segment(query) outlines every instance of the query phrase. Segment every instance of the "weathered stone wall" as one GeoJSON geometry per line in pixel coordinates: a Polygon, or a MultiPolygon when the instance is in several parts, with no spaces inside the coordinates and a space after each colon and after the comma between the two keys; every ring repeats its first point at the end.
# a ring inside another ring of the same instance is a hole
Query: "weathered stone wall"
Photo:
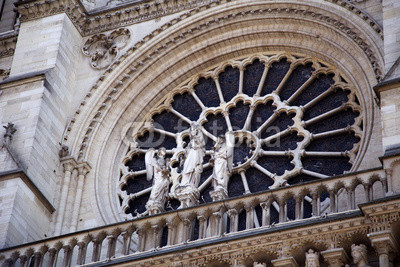
{"type": "MultiPolygon", "coordinates": [[[[386,71],[392,66],[400,54],[399,37],[399,3],[395,0],[383,0],[382,4],[375,0],[360,1],[355,4],[374,18],[378,23],[383,24],[385,41],[361,18],[348,10],[328,1],[323,1],[325,9],[321,9],[321,2],[309,0],[306,7],[295,5],[298,11],[285,11],[278,3],[269,3],[275,13],[269,17],[258,13],[265,3],[253,7],[252,13],[247,12],[247,6],[235,6],[239,1],[233,1],[211,9],[197,11],[187,17],[179,18],[184,12],[127,26],[132,36],[127,45],[120,52],[122,64],[114,64],[110,70],[95,70],[89,64],[90,58],[83,55],[81,50],[88,37],[82,37],[67,15],[61,14],[25,21],[21,25],[14,57],[0,58],[0,67],[11,66],[11,77],[17,80],[0,85],[0,123],[14,122],[17,129],[11,144],[12,148],[28,175],[53,205],[57,208],[63,177],[58,155],[60,142],[67,144],[76,159],[81,156],[95,167],[86,177],[79,215],[79,230],[121,220],[118,214],[118,202],[115,191],[119,162],[126,147],[120,140],[126,125],[136,119],[141,119],[163,95],[180,83],[208,67],[239,56],[265,51],[286,51],[306,54],[320,58],[338,67],[358,86],[367,113],[369,137],[358,170],[380,166],[379,156],[383,155],[381,125],[383,129],[383,147],[400,143],[399,114],[400,90],[382,92],[382,118],[372,90],[377,81],[372,64],[379,65],[384,57],[386,71]],[[359,45],[361,41],[338,26],[339,22],[354,26],[355,35],[362,37],[377,58],[375,64],[359,45]],[[315,13],[328,12],[328,8],[340,10],[340,14],[329,14],[335,23],[316,17],[315,13]],[[63,140],[68,127],[73,127],[67,141],[63,140]],[[255,16],[265,16],[260,23],[255,23],[255,16]],[[118,98],[109,91],[118,90],[118,98]],[[76,123],[69,123],[72,117],[76,123]],[[149,35],[152,31],[157,29],[156,33],[149,35]],[[95,115],[100,111],[100,119],[95,115]],[[87,134],[88,128],[94,131],[87,134]]],[[[77,174],[74,170],[68,194],[65,217],[72,216],[77,185],[77,174]]],[[[34,214],[27,211],[26,219],[37,220],[39,216],[42,224],[54,226],[54,219],[36,206],[34,214]]],[[[17,166],[3,148],[0,152],[0,171],[12,170],[17,166]]],[[[35,230],[22,227],[15,233],[20,241],[24,232],[33,231],[28,239],[19,242],[40,238],[47,232],[39,227],[35,230]]],[[[11,206],[11,212],[7,220],[10,225],[12,216],[26,213],[25,207],[20,204],[11,206]]],[[[16,188],[9,197],[23,203],[24,195],[19,196],[16,188]]],[[[71,226],[66,222],[64,232],[71,226]]],[[[1,137],[5,131],[0,128],[1,137]]],[[[393,75],[398,77],[397,69],[393,75]]]]}
{"type": "Polygon", "coordinates": [[[0,180],[0,230],[0,248],[12,246],[45,238],[51,235],[51,224],[50,226],[51,212],[43,204],[37,194],[37,192],[32,192],[32,189],[19,177],[14,177],[12,178],[0,180]]]}

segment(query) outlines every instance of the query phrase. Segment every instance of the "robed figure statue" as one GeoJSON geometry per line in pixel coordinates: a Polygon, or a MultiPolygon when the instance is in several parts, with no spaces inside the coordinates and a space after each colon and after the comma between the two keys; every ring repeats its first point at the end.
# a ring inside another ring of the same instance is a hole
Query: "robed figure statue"
{"type": "Polygon", "coordinates": [[[233,166],[233,159],[234,139],[229,132],[225,135],[219,136],[215,145],[214,150],[211,161],[214,165],[212,177],[212,183],[214,191],[212,192],[212,196],[214,200],[218,200],[223,199],[227,197],[227,188],[230,175],[231,177],[233,166]]]}
{"type": "Polygon", "coordinates": [[[165,158],[166,152],[166,148],[160,148],[157,153],[154,149],[150,149],[145,155],[146,170],[147,176],[147,180],[149,181],[153,179],[153,183],[149,199],[146,205],[147,210],[151,216],[152,215],[164,211],[164,208],[169,189],[170,181],[170,170],[168,162],[165,158]]]}
{"type": "Polygon", "coordinates": [[[203,160],[205,153],[205,143],[204,136],[201,130],[201,126],[192,122],[190,130],[190,141],[187,147],[186,147],[184,163],[182,173],[182,178],[180,184],[182,186],[192,186],[196,188],[198,187],[200,180],[201,174],[203,170],[203,160]]]}

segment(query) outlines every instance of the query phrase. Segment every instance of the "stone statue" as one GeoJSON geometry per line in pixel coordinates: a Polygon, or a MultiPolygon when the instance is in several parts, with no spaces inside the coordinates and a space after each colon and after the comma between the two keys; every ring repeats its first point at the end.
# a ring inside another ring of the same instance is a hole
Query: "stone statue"
{"type": "Polygon", "coordinates": [[[227,138],[224,136],[219,136],[217,142],[214,148],[214,152],[211,160],[214,164],[213,172],[212,177],[212,183],[214,190],[212,193],[213,200],[219,200],[223,199],[227,197],[227,190],[228,180],[231,175],[233,166],[233,142],[227,142],[227,138]]]}
{"type": "Polygon", "coordinates": [[[147,180],[149,181],[153,179],[153,183],[149,199],[146,205],[149,215],[152,215],[164,211],[164,208],[169,189],[170,181],[170,169],[167,161],[165,158],[166,152],[166,148],[160,148],[157,153],[154,149],[150,149],[145,155],[146,170],[147,176],[147,180]]]}
{"type": "Polygon", "coordinates": [[[307,253],[306,251],[305,257],[306,255],[305,267],[318,267],[320,266],[319,259],[319,253],[314,251],[313,249],[309,249],[307,253]]]}
{"type": "Polygon", "coordinates": [[[196,123],[192,123],[190,130],[190,142],[186,148],[184,164],[182,172],[182,178],[180,186],[194,186],[196,189],[198,186],[200,181],[200,177],[203,170],[203,158],[205,154],[205,142],[203,134],[201,130],[201,126],[196,123]]]}
{"type": "Polygon", "coordinates": [[[368,264],[367,251],[367,247],[363,244],[358,245],[352,244],[351,249],[351,253],[353,260],[354,263],[358,265],[356,266],[369,266],[368,264]]]}

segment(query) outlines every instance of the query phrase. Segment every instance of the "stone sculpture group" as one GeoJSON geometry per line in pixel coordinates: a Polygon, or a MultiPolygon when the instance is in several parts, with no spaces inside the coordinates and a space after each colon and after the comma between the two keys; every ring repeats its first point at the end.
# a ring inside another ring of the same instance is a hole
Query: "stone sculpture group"
{"type": "MultiPolygon", "coordinates": [[[[149,199],[146,205],[147,212],[151,215],[162,212],[169,195],[174,195],[181,203],[180,208],[188,207],[197,204],[200,196],[199,185],[203,167],[204,157],[206,153],[205,146],[205,139],[202,130],[202,126],[193,122],[190,127],[189,136],[190,140],[185,149],[180,162],[183,167],[178,180],[179,184],[173,188],[175,192],[170,192],[171,177],[172,167],[168,158],[166,160],[166,148],[159,148],[158,150],[152,149],[146,152],[145,158],[147,178],[148,181],[153,180],[153,183],[149,199]]],[[[228,194],[227,190],[228,180],[231,175],[233,167],[233,136],[230,132],[222,136],[219,136],[213,150],[210,162],[213,166],[212,183],[214,191],[210,192],[211,197],[215,200],[219,200],[227,198],[228,194]]]]}

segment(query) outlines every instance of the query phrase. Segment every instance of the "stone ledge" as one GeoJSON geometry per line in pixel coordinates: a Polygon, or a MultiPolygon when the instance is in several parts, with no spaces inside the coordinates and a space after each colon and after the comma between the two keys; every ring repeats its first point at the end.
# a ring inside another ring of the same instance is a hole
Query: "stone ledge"
{"type": "Polygon", "coordinates": [[[46,73],[52,69],[46,69],[44,70],[34,72],[26,73],[18,75],[12,76],[0,82],[0,90],[11,88],[20,85],[33,82],[46,80],[46,73]]]}
{"type": "Polygon", "coordinates": [[[10,171],[0,172],[0,181],[1,181],[18,178],[22,179],[22,180],[34,194],[47,209],[50,213],[54,213],[55,209],[56,210],[49,200],[48,200],[33,182],[22,169],[16,169],[10,171]]]}

